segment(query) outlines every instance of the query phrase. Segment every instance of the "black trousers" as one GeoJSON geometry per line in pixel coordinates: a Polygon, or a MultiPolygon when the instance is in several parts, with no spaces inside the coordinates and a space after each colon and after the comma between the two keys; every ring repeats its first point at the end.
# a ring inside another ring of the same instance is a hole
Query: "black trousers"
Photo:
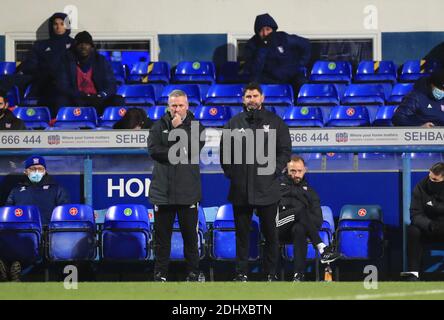
{"type": "MultiPolygon", "coordinates": [[[[319,230],[309,217],[306,211],[302,210],[294,213],[294,220],[278,226],[279,240],[283,243],[293,243],[294,269],[294,273],[304,273],[306,266],[307,244],[307,236],[315,247],[323,241],[322,240],[319,235],[319,230]]],[[[285,212],[279,213],[279,220],[280,220],[289,216],[285,212]]]]}
{"type": "Polygon", "coordinates": [[[155,221],[154,225],[155,231],[155,262],[154,273],[160,272],[163,275],[167,276],[171,250],[171,240],[174,221],[177,213],[179,224],[183,239],[184,247],[184,255],[187,265],[187,272],[198,272],[199,266],[198,235],[198,214],[197,204],[192,206],[186,205],[160,205],[155,212],[155,221]]]}
{"type": "Polygon", "coordinates": [[[277,267],[279,250],[279,243],[276,225],[277,205],[275,204],[265,206],[233,206],[235,222],[236,236],[236,273],[248,274],[248,267],[250,231],[253,211],[255,209],[260,221],[260,230],[265,239],[263,263],[263,270],[265,274],[275,275],[277,267]]]}
{"type": "Polygon", "coordinates": [[[414,225],[409,225],[407,228],[407,240],[408,262],[408,271],[421,271],[422,258],[424,249],[424,245],[428,243],[439,242],[444,242],[444,235],[443,231],[437,231],[433,232],[429,231],[425,231],[414,225]]]}

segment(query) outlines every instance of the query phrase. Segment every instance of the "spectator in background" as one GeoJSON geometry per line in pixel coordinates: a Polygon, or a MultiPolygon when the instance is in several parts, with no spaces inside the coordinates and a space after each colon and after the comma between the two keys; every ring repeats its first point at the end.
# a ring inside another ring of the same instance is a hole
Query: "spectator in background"
{"type": "Polygon", "coordinates": [[[410,208],[411,223],[408,227],[407,232],[408,264],[408,271],[401,274],[404,280],[411,281],[416,281],[420,279],[421,263],[424,244],[444,241],[444,163],[440,162],[431,167],[428,175],[416,185],[413,191],[410,208]]]}
{"type": "Polygon", "coordinates": [[[25,61],[18,67],[18,72],[31,76],[31,83],[33,86],[33,94],[41,99],[37,102],[41,105],[50,107],[51,111],[55,115],[55,108],[54,93],[56,85],[57,73],[60,63],[67,52],[74,43],[74,39],[70,37],[70,23],[66,13],[55,13],[49,19],[48,25],[49,33],[49,39],[37,41],[33,46],[25,61]]]}
{"type": "Polygon", "coordinates": [[[153,121],[149,119],[144,109],[138,108],[130,108],[125,113],[124,117],[114,124],[113,129],[148,129],[152,127],[153,121]]]}
{"type": "Polygon", "coordinates": [[[340,254],[336,253],[331,246],[327,246],[321,239],[319,235],[319,230],[322,226],[323,218],[319,197],[314,189],[310,187],[305,179],[306,168],[304,158],[297,156],[292,156],[291,160],[287,165],[287,173],[282,177],[280,185],[281,189],[281,199],[279,203],[279,211],[276,223],[279,231],[279,236],[282,242],[293,244],[294,262],[294,274],[293,281],[297,282],[304,281],[305,263],[307,252],[307,237],[310,239],[314,247],[319,251],[321,258],[321,263],[329,263],[334,261],[340,257],[340,254]]]}
{"type": "Polygon", "coordinates": [[[309,40],[305,38],[295,35],[291,35],[281,31],[277,31],[278,25],[268,13],[256,16],[254,27],[255,35],[249,39],[245,47],[243,59],[245,62],[244,71],[251,74],[251,80],[260,83],[271,83],[292,84],[297,89],[306,81],[303,73],[302,68],[307,66],[310,59],[311,47],[309,40]]]}
{"type": "Polygon", "coordinates": [[[58,106],[92,106],[96,108],[98,114],[102,114],[105,107],[110,106],[117,106],[124,105],[124,99],[120,96],[116,95],[116,80],[110,63],[101,55],[95,51],[94,44],[92,37],[87,31],[82,31],[76,35],[73,48],[68,53],[63,60],[57,75],[57,80],[58,95],[56,99],[58,106]]]}
{"type": "Polygon", "coordinates": [[[0,130],[26,130],[25,124],[22,120],[17,118],[8,108],[7,94],[4,90],[0,90],[0,130]]]}
{"type": "Polygon", "coordinates": [[[391,122],[396,126],[420,126],[430,128],[436,126],[444,126],[444,69],[440,69],[428,77],[425,77],[417,81],[413,90],[406,95],[399,106],[396,110],[391,122]]]}
{"type": "MultiPolygon", "coordinates": [[[[44,227],[49,224],[53,210],[56,206],[69,203],[69,196],[63,187],[57,184],[48,174],[46,170],[46,163],[44,158],[40,156],[31,156],[25,160],[25,169],[24,173],[27,179],[13,188],[8,197],[5,205],[13,206],[16,205],[33,205],[38,207],[41,215],[41,220],[44,227]]],[[[12,281],[19,281],[21,272],[21,266],[20,261],[11,262],[9,278],[12,281]]],[[[8,276],[4,271],[8,269],[5,263],[0,260],[0,280],[6,281],[8,276]]]]}

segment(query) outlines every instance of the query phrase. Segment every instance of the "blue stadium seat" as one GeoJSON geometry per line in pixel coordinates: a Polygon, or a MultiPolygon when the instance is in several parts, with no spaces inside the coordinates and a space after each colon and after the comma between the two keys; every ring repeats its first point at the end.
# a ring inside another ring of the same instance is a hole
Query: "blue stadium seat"
{"type": "Polygon", "coordinates": [[[110,128],[125,115],[128,108],[123,106],[113,106],[109,107],[106,107],[101,117],[100,126],[103,127],[110,127],[110,128]]]}
{"type": "Polygon", "coordinates": [[[298,95],[297,104],[300,105],[339,105],[339,98],[336,86],[330,83],[328,84],[305,84],[301,87],[298,95]]]}
{"type": "Polygon", "coordinates": [[[206,96],[204,103],[206,105],[229,105],[242,106],[242,102],[243,90],[244,84],[213,84],[209,89],[206,96]]]}
{"type": "Polygon", "coordinates": [[[344,205],[341,209],[338,225],[337,234],[337,248],[339,252],[343,254],[343,259],[353,259],[357,260],[372,259],[376,259],[382,257],[384,252],[384,228],[382,211],[380,205],[344,205]]]}
{"type": "Polygon", "coordinates": [[[111,64],[116,81],[119,85],[124,84],[125,84],[126,80],[126,73],[124,65],[120,62],[114,61],[112,61],[111,64]]]}
{"type": "Polygon", "coordinates": [[[419,79],[425,76],[429,75],[441,67],[442,67],[440,63],[436,61],[432,60],[407,60],[403,65],[400,73],[399,80],[401,82],[415,82],[419,79]]]}
{"type": "Polygon", "coordinates": [[[11,262],[18,261],[25,264],[38,262],[42,257],[42,229],[40,213],[37,207],[33,206],[6,206],[0,208],[0,256],[2,260],[11,262]]]}
{"type": "Polygon", "coordinates": [[[168,63],[163,61],[157,62],[140,62],[135,64],[130,72],[129,80],[130,82],[153,83],[159,83],[168,84],[170,81],[170,67],[168,63]]]}
{"type": "Polygon", "coordinates": [[[0,76],[11,75],[15,74],[16,68],[16,62],[0,62],[0,76]]]}
{"type": "Polygon", "coordinates": [[[358,159],[361,160],[391,160],[396,159],[396,154],[394,153],[386,153],[374,152],[372,153],[358,153],[358,159]]]}
{"type": "Polygon", "coordinates": [[[370,121],[369,116],[367,108],[360,106],[337,106],[332,108],[329,119],[327,122],[327,126],[332,127],[341,127],[370,126],[370,121]]]}
{"type": "Polygon", "coordinates": [[[352,74],[352,67],[350,62],[346,61],[316,61],[313,66],[309,80],[315,83],[343,83],[348,84],[351,82],[352,74]]]}
{"type": "MultiPolygon", "coordinates": [[[[327,206],[321,206],[323,217],[323,222],[321,227],[319,231],[319,235],[323,243],[329,246],[332,242],[333,236],[335,229],[333,215],[331,208],[327,206]]],[[[308,240],[307,248],[307,252],[306,259],[311,260],[315,259],[319,256],[317,249],[315,249],[309,238],[308,240]]],[[[294,257],[293,244],[284,244],[283,253],[283,257],[287,260],[292,261],[294,257]]]]}
{"type": "Polygon", "coordinates": [[[125,105],[155,105],[156,99],[156,94],[154,85],[150,84],[135,84],[131,85],[123,85],[118,88],[117,94],[123,96],[125,100],[125,105]]]}
{"type": "Polygon", "coordinates": [[[231,115],[229,107],[217,106],[197,106],[194,113],[196,119],[200,121],[203,126],[214,127],[221,127],[229,120],[231,115]]]}
{"type": "Polygon", "coordinates": [[[220,67],[217,73],[217,83],[223,84],[236,83],[249,83],[251,76],[248,74],[241,72],[240,63],[236,61],[227,61],[220,67]]]}
{"type": "Polygon", "coordinates": [[[262,88],[265,99],[264,100],[264,105],[268,105],[289,106],[293,105],[294,99],[293,94],[293,90],[291,86],[287,84],[262,84],[262,88]]]}
{"type": "MultiPolygon", "coordinates": [[[[173,226],[173,231],[171,241],[171,246],[170,259],[177,261],[184,261],[184,248],[182,235],[180,230],[180,226],[176,215],[176,219],[173,226]]],[[[199,255],[201,259],[205,257],[205,238],[208,230],[207,228],[205,216],[203,209],[199,205],[198,210],[198,243],[199,255]]]]}
{"type": "Polygon", "coordinates": [[[94,107],[61,107],[58,112],[56,117],[56,121],[54,124],[54,128],[61,129],[78,129],[85,128],[94,129],[96,128],[98,119],[96,111],[94,107]]]}
{"type": "Polygon", "coordinates": [[[49,123],[51,119],[50,112],[48,107],[39,107],[35,106],[31,107],[18,107],[13,110],[14,115],[25,122],[26,128],[31,129],[44,129],[49,127],[49,123]]]}
{"type": "MultiPolygon", "coordinates": [[[[233,208],[231,204],[224,204],[218,210],[213,225],[211,237],[211,248],[210,253],[212,258],[216,260],[236,260],[236,249],[234,217],[233,208]]],[[[249,260],[251,261],[255,261],[259,259],[259,244],[260,238],[259,225],[257,217],[254,214],[251,225],[249,260]]]]}
{"type": "Polygon", "coordinates": [[[111,60],[114,61],[119,61],[123,64],[128,66],[130,71],[132,69],[133,65],[139,62],[148,62],[151,60],[150,53],[146,51],[115,51],[113,52],[112,53],[111,60]]]}
{"type": "Polygon", "coordinates": [[[284,114],[283,119],[289,127],[323,127],[323,121],[322,112],[320,108],[316,107],[308,107],[304,106],[299,107],[297,106],[293,106],[288,108],[286,113],[284,114]]]}
{"type": "Polygon", "coordinates": [[[102,249],[101,254],[104,260],[121,261],[144,261],[149,259],[150,255],[150,243],[151,239],[150,222],[148,216],[148,212],[145,206],[134,204],[122,204],[110,207],[106,213],[101,236],[102,249]]]}
{"type": "Polygon", "coordinates": [[[393,88],[390,96],[388,100],[387,99],[387,104],[396,104],[396,105],[400,104],[404,96],[408,93],[413,90],[413,88],[414,84],[412,83],[396,83],[393,88]]]}
{"type": "Polygon", "coordinates": [[[199,86],[196,84],[172,84],[165,86],[162,91],[161,95],[157,101],[158,104],[162,104],[167,105],[168,103],[168,95],[174,90],[180,90],[184,91],[187,95],[189,105],[197,106],[201,104],[201,95],[199,86]]]}
{"type": "Polygon", "coordinates": [[[384,105],[389,96],[391,92],[392,88],[390,84],[381,84],[351,84],[347,87],[341,100],[341,104],[354,104],[369,105],[373,104],[378,105],[384,105]]]}
{"type": "Polygon", "coordinates": [[[53,210],[51,220],[48,226],[47,245],[47,256],[50,261],[90,261],[94,260],[97,254],[96,228],[93,209],[90,206],[82,204],[66,204],[57,207],[53,210]]]}
{"type": "Polygon", "coordinates": [[[378,109],[375,119],[372,124],[374,126],[393,126],[392,120],[391,120],[394,114],[396,109],[399,106],[392,105],[388,105],[390,106],[380,106],[378,109]]]}
{"type": "Polygon", "coordinates": [[[7,97],[9,106],[15,106],[20,105],[21,102],[20,97],[19,90],[17,86],[13,86],[7,93],[7,97]]]}
{"type": "Polygon", "coordinates": [[[397,68],[393,61],[386,60],[378,61],[370,61],[366,60],[360,62],[357,69],[354,79],[355,82],[388,82],[393,84],[396,83],[397,77],[397,68]]]}
{"type": "Polygon", "coordinates": [[[149,118],[154,121],[158,120],[164,116],[167,110],[167,106],[152,106],[154,107],[150,107],[147,113],[149,118]]]}
{"type": "Polygon", "coordinates": [[[30,84],[26,87],[23,98],[20,103],[21,105],[26,106],[37,106],[39,101],[39,98],[35,91],[34,86],[31,84],[30,84]]]}
{"type": "Polygon", "coordinates": [[[213,84],[215,81],[215,67],[212,61],[182,61],[176,66],[172,81],[179,83],[204,83],[213,84]]]}

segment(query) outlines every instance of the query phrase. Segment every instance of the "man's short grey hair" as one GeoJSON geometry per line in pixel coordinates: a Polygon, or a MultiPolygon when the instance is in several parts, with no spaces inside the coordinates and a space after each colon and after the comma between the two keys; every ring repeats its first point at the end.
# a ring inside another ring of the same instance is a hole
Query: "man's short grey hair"
{"type": "Polygon", "coordinates": [[[174,89],[176,90],[171,91],[168,96],[168,100],[169,99],[173,97],[179,97],[183,96],[183,97],[187,98],[187,94],[183,91],[178,89],[174,89]]]}

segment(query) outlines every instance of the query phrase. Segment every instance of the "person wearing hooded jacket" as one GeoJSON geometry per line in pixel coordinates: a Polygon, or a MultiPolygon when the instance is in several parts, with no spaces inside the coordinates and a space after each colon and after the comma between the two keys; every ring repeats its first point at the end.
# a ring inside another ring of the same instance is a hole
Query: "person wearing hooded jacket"
{"type": "Polygon", "coordinates": [[[253,210],[257,214],[260,220],[261,231],[265,238],[263,270],[267,281],[276,281],[279,242],[276,224],[277,204],[281,198],[279,184],[279,178],[291,155],[291,140],[288,127],[281,118],[263,107],[264,96],[260,85],[256,83],[251,83],[245,86],[243,97],[244,111],[231,118],[225,125],[220,143],[220,162],[225,175],[230,181],[228,200],[233,204],[236,234],[236,275],[234,280],[243,282],[248,281],[248,263],[250,228],[253,210]],[[239,134],[250,138],[248,142],[239,134]],[[256,150],[249,150],[253,145],[256,150]],[[263,161],[264,156],[269,157],[263,161]]]}
{"type": "Polygon", "coordinates": [[[301,68],[306,67],[310,59],[311,51],[311,46],[308,39],[295,35],[291,35],[285,32],[277,31],[278,25],[268,13],[256,16],[254,27],[255,35],[249,39],[245,47],[242,59],[246,62],[243,67],[244,72],[251,74],[251,81],[262,83],[284,83],[292,84],[297,88],[305,81],[301,68]]]}
{"type": "Polygon", "coordinates": [[[205,143],[200,138],[203,128],[188,109],[188,101],[186,93],[180,90],[174,90],[169,94],[168,103],[168,112],[151,127],[148,138],[148,151],[154,162],[154,166],[149,191],[149,201],[154,204],[155,227],[155,252],[154,281],[167,281],[169,260],[171,248],[171,239],[174,221],[177,213],[178,220],[184,243],[184,255],[187,265],[187,281],[202,281],[203,274],[199,270],[198,235],[197,231],[198,219],[198,203],[201,198],[201,183],[199,163],[200,151],[205,143]],[[169,138],[176,134],[186,135],[179,138],[169,138]],[[191,128],[196,125],[196,131],[191,128]]]}
{"type": "Polygon", "coordinates": [[[49,39],[40,40],[35,43],[25,60],[18,68],[18,72],[32,77],[31,83],[33,86],[33,95],[40,97],[39,105],[49,106],[54,116],[56,111],[55,107],[54,94],[56,83],[58,68],[64,56],[74,43],[74,39],[70,35],[71,30],[69,20],[65,13],[54,13],[49,19],[48,23],[49,35],[49,39]]]}
{"type": "Polygon", "coordinates": [[[6,92],[0,89],[0,130],[26,130],[26,128],[25,124],[22,120],[18,118],[8,109],[8,105],[7,96],[6,92]]]}
{"type": "Polygon", "coordinates": [[[95,107],[98,114],[102,114],[105,107],[110,106],[119,106],[124,105],[124,99],[120,95],[116,95],[117,87],[116,80],[110,62],[96,51],[92,37],[90,33],[86,31],[81,31],[75,37],[75,42],[71,49],[65,56],[59,66],[57,82],[57,91],[56,102],[57,106],[67,106],[71,105],[80,106],[91,106],[95,107]]]}
{"type": "Polygon", "coordinates": [[[392,121],[395,126],[420,126],[430,128],[436,126],[444,126],[444,69],[437,70],[431,76],[422,78],[415,83],[414,89],[405,96],[393,116],[392,121]]]}
{"type": "Polygon", "coordinates": [[[405,280],[414,281],[420,279],[421,263],[424,244],[431,242],[442,242],[444,239],[444,163],[440,162],[435,164],[430,168],[428,176],[421,180],[414,188],[411,201],[410,210],[411,223],[407,229],[408,271],[401,274],[405,280]]]}

